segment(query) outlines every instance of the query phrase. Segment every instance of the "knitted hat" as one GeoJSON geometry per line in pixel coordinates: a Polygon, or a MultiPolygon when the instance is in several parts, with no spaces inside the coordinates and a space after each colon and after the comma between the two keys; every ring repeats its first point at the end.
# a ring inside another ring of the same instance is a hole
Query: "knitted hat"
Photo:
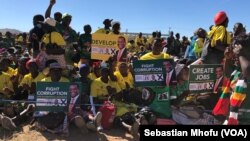
{"type": "Polygon", "coordinates": [[[214,21],[215,25],[219,25],[224,22],[227,18],[227,16],[225,12],[223,11],[218,12],[216,15],[215,14],[214,21]]]}

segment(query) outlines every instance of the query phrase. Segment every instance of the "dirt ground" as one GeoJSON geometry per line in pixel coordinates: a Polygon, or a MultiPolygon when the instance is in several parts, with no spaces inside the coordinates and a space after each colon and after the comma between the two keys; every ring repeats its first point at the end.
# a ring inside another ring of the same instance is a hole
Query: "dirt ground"
{"type": "Polygon", "coordinates": [[[122,129],[118,129],[104,130],[102,133],[90,132],[86,134],[81,134],[81,132],[75,127],[71,127],[70,130],[70,136],[68,137],[62,137],[59,135],[52,134],[47,132],[40,132],[34,129],[32,129],[30,125],[26,125],[17,131],[12,132],[5,130],[1,127],[0,128],[0,141],[27,141],[48,141],[52,140],[63,141],[139,141],[139,137],[138,136],[134,137],[122,129]]]}

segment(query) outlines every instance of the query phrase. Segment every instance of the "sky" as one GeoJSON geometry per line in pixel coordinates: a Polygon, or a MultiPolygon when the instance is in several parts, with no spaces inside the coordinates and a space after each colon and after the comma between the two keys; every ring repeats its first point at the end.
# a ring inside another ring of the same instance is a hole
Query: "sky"
{"type": "MultiPolygon", "coordinates": [[[[92,32],[96,31],[99,27],[103,27],[102,21],[107,18],[114,19],[113,21],[119,21],[121,24],[121,31],[151,33],[154,31],[160,31],[164,34],[167,34],[170,30],[181,34],[181,36],[191,36],[195,30],[201,27],[208,31],[210,25],[214,24],[213,19],[216,13],[220,11],[225,11],[229,18],[229,23],[228,30],[232,32],[233,26],[236,22],[242,22],[246,27],[247,31],[250,24],[250,17],[249,10],[250,0],[122,0],[57,0],[56,3],[52,9],[51,16],[53,17],[54,12],[68,13],[73,16],[71,24],[72,28],[81,33],[83,32],[83,25],[90,24],[92,28],[92,32]]],[[[32,19],[35,14],[40,14],[44,15],[50,0],[0,0],[1,5],[0,12],[0,28],[12,28],[27,32],[33,27],[32,19]]]]}

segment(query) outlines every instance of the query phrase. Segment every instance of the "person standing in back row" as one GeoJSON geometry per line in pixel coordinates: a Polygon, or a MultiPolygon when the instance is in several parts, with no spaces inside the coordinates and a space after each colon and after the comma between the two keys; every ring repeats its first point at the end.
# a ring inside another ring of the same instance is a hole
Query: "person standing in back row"
{"type": "Polygon", "coordinates": [[[109,34],[111,31],[110,26],[111,28],[111,23],[113,19],[106,19],[103,21],[104,27],[105,28],[101,28],[94,32],[96,33],[109,34]]]}
{"type": "Polygon", "coordinates": [[[231,37],[229,33],[226,28],[228,27],[229,19],[227,15],[224,11],[220,11],[215,15],[214,20],[215,25],[212,28],[208,34],[208,38],[209,36],[211,39],[211,49],[208,49],[206,54],[203,52],[201,56],[201,61],[205,64],[220,64],[223,62],[224,54],[225,49],[230,45],[231,41],[231,37]]]}

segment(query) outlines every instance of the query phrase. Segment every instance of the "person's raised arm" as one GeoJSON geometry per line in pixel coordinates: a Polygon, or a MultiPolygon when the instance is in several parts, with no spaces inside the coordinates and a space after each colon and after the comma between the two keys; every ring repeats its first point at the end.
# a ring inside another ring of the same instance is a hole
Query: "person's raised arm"
{"type": "Polygon", "coordinates": [[[45,18],[46,18],[50,17],[51,13],[51,10],[53,6],[56,2],[56,0],[50,0],[50,3],[45,13],[45,18]]]}

